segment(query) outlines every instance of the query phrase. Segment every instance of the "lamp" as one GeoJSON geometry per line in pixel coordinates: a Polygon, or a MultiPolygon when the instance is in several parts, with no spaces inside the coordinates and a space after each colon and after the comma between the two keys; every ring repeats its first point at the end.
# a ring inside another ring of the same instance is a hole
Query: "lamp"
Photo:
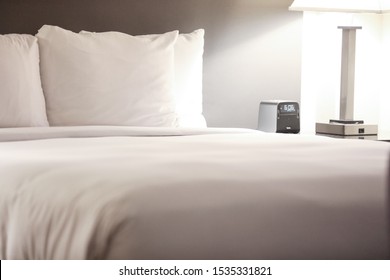
{"type": "MultiPolygon", "coordinates": [[[[363,28],[359,26],[339,26],[338,28],[342,29],[342,44],[341,67],[340,94],[340,114],[338,120],[332,120],[328,123],[316,123],[316,132],[320,134],[330,134],[343,136],[370,135],[377,135],[378,130],[376,125],[365,125],[363,121],[359,120],[354,120],[354,95],[355,73],[355,60],[356,30],[363,28]]],[[[390,0],[295,0],[288,9],[295,11],[335,12],[355,13],[383,13],[390,12],[390,0]]]]}

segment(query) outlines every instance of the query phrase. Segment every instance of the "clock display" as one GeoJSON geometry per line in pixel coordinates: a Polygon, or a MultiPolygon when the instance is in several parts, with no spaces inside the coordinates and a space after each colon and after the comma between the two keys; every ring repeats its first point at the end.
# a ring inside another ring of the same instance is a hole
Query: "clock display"
{"type": "Polygon", "coordinates": [[[281,112],[285,113],[289,113],[296,112],[296,109],[294,104],[284,104],[280,106],[281,112]]]}

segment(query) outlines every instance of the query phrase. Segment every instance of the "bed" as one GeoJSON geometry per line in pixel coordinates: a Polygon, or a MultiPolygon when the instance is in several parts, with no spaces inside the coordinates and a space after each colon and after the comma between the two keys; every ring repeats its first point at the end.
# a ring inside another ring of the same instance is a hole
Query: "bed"
{"type": "Polygon", "coordinates": [[[383,259],[389,257],[389,225],[386,182],[389,145],[383,142],[332,139],[314,136],[269,134],[250,130],[228,129],[208,129],[200,130],[109,127],[75,127],[61,128],[7,129],[1,133],[1,182],[1,259],[24,259],[383,259]]]}
{"type": "Polygon", "coordinates": [[[133,36],[116,32],[95,33],[86,31],[75,33],[56,26],[44,25],[36,35],[0,35],[0,59],[2,63],[0,79],[0,171],[0,259],[300,259],[386,259],[390,258],[389,211],[389,163],[390,145],[386,142],[334,139],[319,136],[265,133],[252,129],[207,128],[201,107],[201,72],[204,30],[196,30],[189,34],[181,34],[177,31],[143,36],[133,36]]]}

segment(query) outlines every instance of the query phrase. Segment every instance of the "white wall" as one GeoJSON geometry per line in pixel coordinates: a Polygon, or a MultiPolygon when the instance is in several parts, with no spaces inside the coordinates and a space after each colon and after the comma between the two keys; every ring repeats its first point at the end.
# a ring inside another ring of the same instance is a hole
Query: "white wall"
{"type": "Polygon", "coordinates": [[[390,14],[383,15],[382,31],[383,41],[382,52],[383,56],[382,71],[382,85],[383,85],[381,93],[381,99],[380,122],[380,126],[384,132],[388,135],[390,134],[390,14]]]}
{"type": "Polygon", "coordinates": [[[376,14],[352,14],[304,12],[303,25],[302,71],[301,112],[302,121],[301,128],[303,133],[315,133],[315,122],[328,122],[331,118],[339,119],[340,74],[341,60],[341,37],[342,31],[336,27],[342,25],[362,26],[362,29],[357,31],[356,52],[355,93],[355,119],[362,119],[368,124],[379,124],[379,130],[390,130],[390,119],[383,105],[388,98],[388,78],[383,78],[384,66],[388,69],[389,61],[389,18],[376,14]],[[387,62],[385,62],[384,56],[387,56],[387,62]]]}
{"type": "Polygon", "coordinates": [[[226,127],[236,127],[257,128],[259,104],[261,100],[274,99],[287,99],[300,101],[302,25],[302,14],[287,10],[293,0],[244,0],[237,0],[233,5],[228,15],[222,15],[217,16],[215,24],[220,24],[218,33],[209,34],[206,40],[212,37],[217,44],[212,46],[206,43],[204,62],[204,80],[203,84],[204,100],[204,113],[209,126],[226,127]],[[223,27],[217,18],[223,17],[227,18],[223,27]]]}

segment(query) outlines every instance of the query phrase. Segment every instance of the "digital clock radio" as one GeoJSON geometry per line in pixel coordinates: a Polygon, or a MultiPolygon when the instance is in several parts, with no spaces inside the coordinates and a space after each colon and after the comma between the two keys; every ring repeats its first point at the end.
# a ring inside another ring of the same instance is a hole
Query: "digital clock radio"
{"type": "Polygon", "coordinates": [[[298,102],[283,100],[268,100],[266,101],[261,101],[259,108],[258,123],[258,130],[267,132],[286,133],[300,133],[300,119],[299,106],[298,102]]]}

